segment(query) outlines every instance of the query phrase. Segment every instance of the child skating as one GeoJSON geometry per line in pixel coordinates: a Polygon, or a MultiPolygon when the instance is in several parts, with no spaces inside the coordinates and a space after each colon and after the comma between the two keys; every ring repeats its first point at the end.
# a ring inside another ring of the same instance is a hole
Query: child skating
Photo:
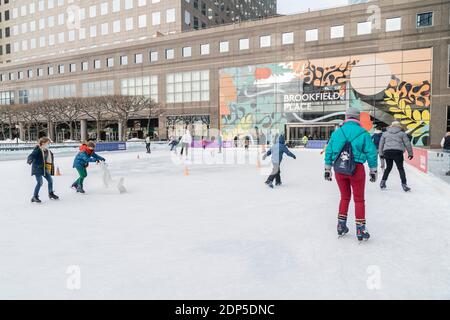
{"type": "Polygon", "coordinates": [[[87,176],[87,168],[90,162],[94,162],[105,161],[105,159],[94,152],[95,147],[96,145],[92,140],[81,146],[79,152],[76,156],[74,160],[73,166],[77,171],[80,177],[72,184],[72,188],[76,189],[77,193],[85,193],[83,186],[84,180],[87,176]]]}
{"type": "Polygon", "coordinates": [[[39,198],[39,193],[40,189],[43,184],[43,179],[47,179],[48,187],[49,199],[53,200],[57,200],[60,198],[53,192],[53,181],[52,177],[54,174],[54,157],[52,152],[48,148],[50,143],[50,139],[46,137],[39,138],[38,144],[33,150],[31,154],[27,157],[27,163],[32,166],[32,176],[35,176],[36,180],[36,185],[33,196],[31,202],[35,203],[39,203],[43,202],[39,198]]]}
{"type": "Polygon", "coordinates": [[[272,155],[272,160],[273,168],[271,173],[267,179],[265,183],[271,188],[273,188],[273,180],[275,180],[278,187],[282,184],[281,179],[281,175],[280,166],[283,158],[283,154],[286,154],[296,160],[296,156],[286,147],[285,143],[285,139],[283,135],[276,135],[274,141],[274,143],[271,149],[268,150],[263,156],[263,161],[268,156],[272,155]]]}

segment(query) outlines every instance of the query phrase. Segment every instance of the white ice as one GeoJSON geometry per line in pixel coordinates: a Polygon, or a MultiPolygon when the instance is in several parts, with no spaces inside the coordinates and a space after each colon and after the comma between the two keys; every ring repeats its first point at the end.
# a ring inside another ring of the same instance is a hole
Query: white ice
{"type": "Polygon", "coordinates": [[[76,176],[71,166],[73,156],[56,157],[62,176],[55,177],[55,190],[62,200],[48,201],[45,183],[41,192],[42,205],[30,204],[34,182],[29,166],[22,160],[0,162],[1,173],[0,248],[0,299],[59,299],[283,299],[389,299],[450,298],[450,186],[411,167],[406,168],[412,193],[405,193],[401,190],[398,173],[394,169],[388,182],[388,191],[380,191],[378,185],[367,182],[366,204],[368,228],[372,236],[368,242],[359,245],[355,237],[353,204],[349,214],[350,233],[342,239],[337,238],[336,225],[339,196],[337,185],[323,180],[323,157],[316,151],[296,150],[297,160],[286,158],[282,165],[283,186],[272,190],[263,185],[265,178],[255,164],[218,165],[194,164],[188,166],[189,176],[184,176],[184,166],[174,165],[165,147],[148,155],[136,152],[105,153],[114,180],[124,176],[127,193],[121,194],[114,188],[103,188],[101,166],[91,165],[85,184],[86,194],[81,196],[69,188],[76,176]],[[79,280],[80,288],[72,286],[79,280]]]}

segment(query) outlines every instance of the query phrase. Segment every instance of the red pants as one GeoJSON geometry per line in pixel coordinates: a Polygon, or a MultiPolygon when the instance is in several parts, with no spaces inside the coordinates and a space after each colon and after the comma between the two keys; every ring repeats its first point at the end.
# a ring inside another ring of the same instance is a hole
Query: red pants
{"type": "Polygon", "coordinates": [[[356,166],[355,174],[352,176],[345,175],[337,173],[335,174],[337,183],[340,189],[341,197],[339,208],[339,216],[347,216],[352,193],[353,191],[353,195],[355,204],[355,214],[357,222],[365,222],[365,180],[366,176],[365,169],[363,165],[358,163],[356,166]]]}

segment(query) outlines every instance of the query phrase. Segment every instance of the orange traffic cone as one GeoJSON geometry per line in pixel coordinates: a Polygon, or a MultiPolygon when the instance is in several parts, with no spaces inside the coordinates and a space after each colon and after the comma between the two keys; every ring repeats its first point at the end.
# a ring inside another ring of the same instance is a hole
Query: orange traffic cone
{"type": "Polygon", "coordinates": [[[57,167],[56,172],[55,176],[56,175],[57,176],[61,176],[61,173],[59,167],[57,167]]]}
{"type": "Polygon", "coordinates": [[[184,176],[189,176],[189,170],[187,166],[185,166],[184,169],[184,176]]]}

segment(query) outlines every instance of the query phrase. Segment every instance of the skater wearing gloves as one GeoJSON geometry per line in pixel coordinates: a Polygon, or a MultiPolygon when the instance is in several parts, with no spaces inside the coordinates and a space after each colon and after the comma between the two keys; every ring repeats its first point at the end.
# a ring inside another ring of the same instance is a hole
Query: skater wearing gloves
{"type": "Polygon", "coordinates": [[[387,166],[382,178],[380,185],[381,190],[386,188],[386,182],[393,167],[393,163],[395,162],[401,178],[402,189],[406,192],[411,190],[408,186],[403,163],[404,161],[404,157],[403,155],[406,148],[409,160],[413,159],[413,149],[410,140],[407,135],[402,129],[400,122],[394,121],[382,136],[380,141],[379,150],[380,156],[384,158],[387,166]]]}
{"type": "Polygon", "coordinates": [[[186,153],[186,158],[188,155],[188,150],[192,143],[192,137],[189,130],[186,130],[185,134],[182,136],[181,141],[182,148],[181,149],[181,157],[183,154],[185,149],[186,153]]]}
{"type": "Polygon", "coordinates": [[[367,161],[370,169],[370,182],[376,182],[377,176],[378,157],[376,148],[372,141],[369,133],[360,125],[360,112],[357,108],[349,107],[346,112],[346,119],[341,127],[332,133],[325,154],[325,169],[324,178],[328,181],[332,181],[332,175],[331,168],[333,166],[337,183],[340,191],[341,197],[339,206],[337,231],[339,236],[345,235],[349,230],[346,224],[347,220],[349,204],[353,193],[355,205],[356,227],[356,231],[357,239],[360,241],[369,239],[370,235],[366,229],[365,208],[365,190],[366,172],[363,164],[367,161]]]}
{"type": "Polygon", "coordinates": [[[276,185],[279,186],[282,184],[281,179],[281,175],[280,166],[283,159],[283,154],[286,154],[296,160],[296,156],[286,147],[284,135],[279,135],[281,136],[276,135],[274,139],[274,143],[271,149],[268,150],[263,156],[263,161],[268,156],[272,155],[272,160],[273,168],[271,173],[267,179],[265,183],[271,188],[273,188],[273,180],[276,180],[276,185]]]}
{"type": "Polygon", "coordinates": [[[53,192],[53,181],[52,177],[54,174],[54,157],[52,152],[48,148],[50,143],[50,139],[46,137],[39,138],[38,144],[33,150],[31,154],[27,157],[27,163],[32,166],[31,175],[36,177],[36,185],[33,196],[31,200],[32,203],[41,203],[41,200],[39,198],[39,193],[40,189],[43,184],[43,179],[46,179],[48,184],[49,199],[53,200],[57,200],[60,198],[53,192]]]}
{"type": "Polygon", "coordinates": [[[151,152],[151,142],[150,135],[147,134],[146,137],[145,141],[146,145],[146,151],[149,155],[151,152]]]}
{"type": "Polygon", "coordinates": [[[79,152],[76,156],[74,160],[73,166],[77,171],[80,177],[72,184],[72,188],[76,189],[77,193],[85,193],[83,186],[84,180],[87,176],[87,168],[90,162],[96,162],[105,161],[105,159],[94,152],[95,147],[96,145],[92,140],[81,146],[79,152]]]}

